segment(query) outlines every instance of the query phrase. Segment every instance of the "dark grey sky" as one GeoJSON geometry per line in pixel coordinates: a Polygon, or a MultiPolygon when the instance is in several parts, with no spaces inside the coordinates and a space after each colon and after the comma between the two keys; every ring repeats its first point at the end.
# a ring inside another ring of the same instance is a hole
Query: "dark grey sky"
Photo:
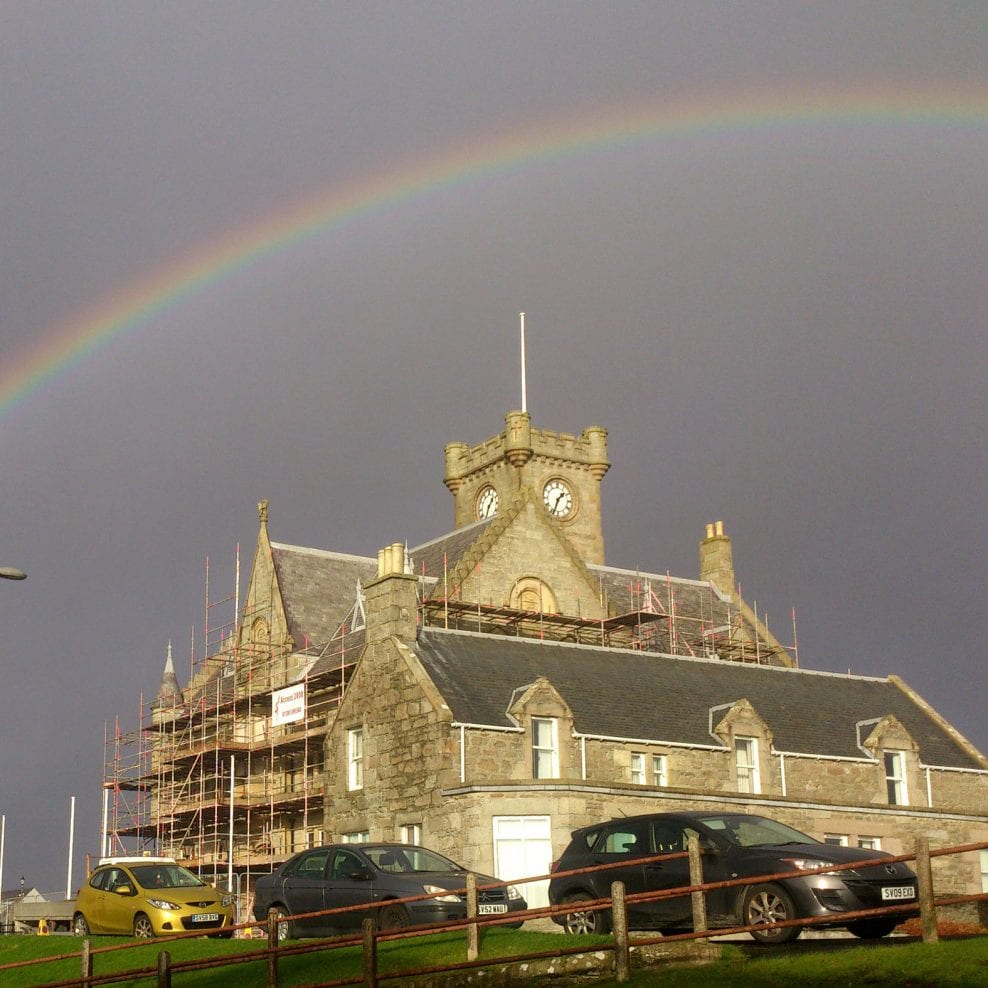
{"type": "Polygon", "coordinates": [[[983,604],[988,271],[988,15],[980,3],[477,3],[8,3],[0,6],[0,368],[13,366],[60,327],[188,253],[289,207],[450,152],[574,118],[619,119],[636,108],[807,95],[928,92],[931,116],[725,129],[572,155],[419,197],[283,251],[171,307],[0,412],[0,563],[29,571],[27,583],[0,583],[0,810],[7,818],[4,882],[65,891],[70,796],[78,796],[74,886],[83,877],[82,853],[98,849],[104,725],[137,726],[140,696],[156,691],[169,638],[185,675],[194,631],[201,651],[204,559],[210,557],[212,599],[233,594],[235,545],[249,569],[259,499],[269,497],[273,539],[370,555],[391,540],[425,541],[452,527],[452,501],[442,484],[442,445],[453,438],[474,443],[502,429],[504,412],[518,405],[517,312],[527,311],[529,406],[536,426],[577,432],[591,423],[608,427],[613,468],[603,484],[608,563],[695,577],[704,523],[724,518],[743,591],[786,642],[795,606],[804,667],[903,677],[983,750],[986,746],[983,604]]]}

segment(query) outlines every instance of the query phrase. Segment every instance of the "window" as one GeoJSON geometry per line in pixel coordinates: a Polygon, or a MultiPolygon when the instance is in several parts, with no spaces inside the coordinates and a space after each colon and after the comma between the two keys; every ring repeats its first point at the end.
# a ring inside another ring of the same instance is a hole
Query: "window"
{"type": "Polygon", "coordinates": [[[745,737],[735,737],[735,748],[737,787],[739,792],[756,794],[760,792],[759,777],[757,759],[757,739],[745,737]]]}
{"type": "Polygon", "coordinates": [[[890,805],[906,805],[908,801],[905,773],[905,762],[904,751],[885,751],[884,756],[884,762],[888,801],[890,805]]]}
{"type": "Polygon", "coordinates": [[[369,840],[369,831],[364,830],[362,831],[350,832],[342,835],[342,843],[351,844],[356,844],[367,843],[369,840]]]}
{"type": "Polygon", "coordinates": [[[559,768],[557,730],[557,720],[548,718],[532,718],[533,748],[533,777],[538,779],[559,777],[559,768]]]}
{"type": "Polygon", "coordinates": [[[848,835],[825,834],[824,843],[835,846],[848,846],[848,835]]]}
{"type": "Polygon", "coordinates": [[[639,823],[621,824],[612,829],[605,830],[598,837],[593,849],[594,854],[619,854],[631,857],[642,856],[651,853],[646,822],[639,823]]]}
{"type": "Polygon", "coordinates": [[[645,785],[645,755],[642,753],[631,753],[630,777],[632,784],[645,785]]]}
{"type": "Polygon", "coordinates": [[[358,790],[363,788],[363,728],[355,728],[348,731],[348,790],[358,790]]]}
{"type": "Polygon", "coordinates": [[[988,892],[988,850],[980,850],[980,862],[981,880],[982,892],[988,892]]]}
{"type": "Polygon", "coordinates": [[[857,846],[863,849],[876,851],[881,850],[881,841],[879,837],[862,836],[858,836],[857,846]]]}
{"type": "Polygon", "coordinates": [[[663,787],[668,785],[667,774],[667,759],[665,755],[653,755],[652,760],[652,785],[659,787],[663,787]]]}
{"type": "Polygon", "coordinates": [[[554,594],[547,584],[535,577],[523,577],[516,582],[510,594],[510,606],[515,609],[538,613],[558,613],[558,607],[554,594]]]}
{"type": "MultiPolygon", "coordinates": [[[[366,867],[362,859],[354,853],[346,850],[337,850],[334,855],[331,867],[331,880],[336,882],[350,880],[361,874],[367,875],[366,867]]],[[[364,841],[349,841],[349,843],[361,843],[364,841]]]]}
{"type": "Polygon", "coordinates": [[[421,824],[416,823],[402,825],[400,828],[400,842],[406,844],[421,844],[421,824]]]}

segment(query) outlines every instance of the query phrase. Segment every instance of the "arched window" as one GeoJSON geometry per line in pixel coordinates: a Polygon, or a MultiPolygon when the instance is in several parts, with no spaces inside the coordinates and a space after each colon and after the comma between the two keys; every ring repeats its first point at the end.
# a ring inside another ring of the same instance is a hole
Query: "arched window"
{"type": "Polygon", "coordinates": [[[512,589],[510,597],[510,606],[515,609],[538,613],[558,613],[558,605],[550,587],[543,581],[535,577],[528,576],[518,580],[512,589]]]}

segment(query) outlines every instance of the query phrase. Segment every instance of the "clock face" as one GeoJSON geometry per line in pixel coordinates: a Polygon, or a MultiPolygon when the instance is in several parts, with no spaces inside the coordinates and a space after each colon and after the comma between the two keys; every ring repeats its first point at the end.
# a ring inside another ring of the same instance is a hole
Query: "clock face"
{"type": "Polygon", "coordinates": [[[563,480],[554,479],[547,482],[543,490],[543,500],[548,513],[558,519],[564,519],[570,516],[574,509],[574,502],[573,495],[569,487],[563,480]]]}
{"type": "Polygon", "coordinates": [[[499,504],[499,497],[495,488],[489,485],[483,488],[477,498],[477,513],[478,519],[482,520],[490,518],[497,512],[499,504]]]}

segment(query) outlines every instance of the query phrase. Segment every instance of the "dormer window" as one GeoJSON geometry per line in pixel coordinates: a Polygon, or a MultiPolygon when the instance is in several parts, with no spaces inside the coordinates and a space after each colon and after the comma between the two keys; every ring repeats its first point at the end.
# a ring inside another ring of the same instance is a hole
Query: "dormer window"
{"type": "Polygon", "coordinates": [[[559,761],[557,720],[553,718],[544,718],[532,717],[533,779],[559,778],[559,761]]]}

